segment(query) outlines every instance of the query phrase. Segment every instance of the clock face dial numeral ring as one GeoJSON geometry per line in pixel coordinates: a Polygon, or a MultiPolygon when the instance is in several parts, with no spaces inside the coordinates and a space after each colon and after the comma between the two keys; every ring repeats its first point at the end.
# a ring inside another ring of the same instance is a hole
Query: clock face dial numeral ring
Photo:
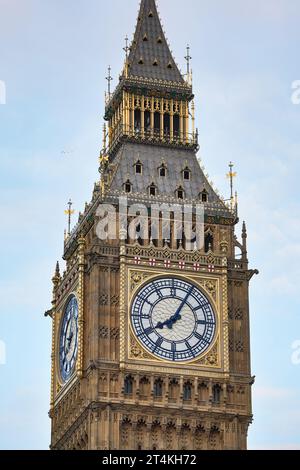
{"type": "Polygon", "coordinates": [[[60,332],[59,351],[60,374],[63,381],[66,382],[70,379],[75,369],[78,347],[78,305],[76,297],[72,296],[67,303],[62,320],[60,332]]]}
{"type": "Polygon", "coordinates": [[[213,308],[207,297],[193,284],[187,281],[171,277],[157,279],[146,284],[138,293],[134,299],[131,310],[131,324],[136,337],[146,350],[158,358],[174,362],[186,362],[194,360],[208,350],[214,340],[216,331],[216,316],[213,308]]]}

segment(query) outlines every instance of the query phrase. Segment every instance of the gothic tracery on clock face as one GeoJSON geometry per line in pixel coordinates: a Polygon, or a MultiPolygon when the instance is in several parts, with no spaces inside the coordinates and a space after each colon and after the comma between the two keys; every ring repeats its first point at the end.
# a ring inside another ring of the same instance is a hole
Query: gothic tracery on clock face
{"type": "Polygon", "coordinates": [[[138,293],[134,299],[131,310],[131,324],[136,336],[145,349],[158,358],[174,362],[185,362],[194,360],[208,350],[214,340],[216,329],[216,317],[212,306],[207,297],[194,284],[181,279],[169,277],[154,280],[146,284],[138,293]]]}
{"type": "Polygon", "coordinates": [[[60,372],[62,380],[67,383],[74,371],[77,357],[78,345],[78,305],[76,297],[73,294],[66,305],[61,325],[59,344],[59,354],[60,372]]]}

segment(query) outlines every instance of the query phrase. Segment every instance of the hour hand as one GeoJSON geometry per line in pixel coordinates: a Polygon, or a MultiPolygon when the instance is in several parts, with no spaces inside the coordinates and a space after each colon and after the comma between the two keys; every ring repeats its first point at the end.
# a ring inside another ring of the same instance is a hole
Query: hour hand
{"type": "Polygon", "coordinates": [[[163,329],[166,324],[166,322],[161,323],[163,322],[158,322],[155,328],[158,329],[163,329]]]}
{"type": "Polygon", "coordinates": [[[69,343],[70,344],[73,338],[73,331],[68,338],[67,339],[67,340],[69,343]]]}
{"type": "Polygon", "coordinates": [[[163,329],[165,325],[166,326],[170,329],[172,329],[174,324],[179,320],[181,319],[181,314],[180,316],[179,312],[177,313],[164,322],[158,322],[157,326],[156,324],[156,329],[163,329]]]}

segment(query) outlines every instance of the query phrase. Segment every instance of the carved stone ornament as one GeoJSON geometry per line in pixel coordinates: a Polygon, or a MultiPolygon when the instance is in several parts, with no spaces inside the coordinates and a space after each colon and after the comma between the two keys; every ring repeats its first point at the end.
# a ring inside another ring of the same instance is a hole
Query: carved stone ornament
{"type": "Polygon", "coordinates": [[[205,355],[201,360],[200,358],[199,364],[207,366],[218,366],[219,364],[218,341],[217,344],[211,349],[207,355],[205,355]]]}
{"type": "Polygon", "coordinates": [[[151,356],[144,351],[143,349],[137,342],[131,334],[130,336],[130,354],[131,358],[138,359],[151,359],[151,356]]]}
{"type": "Polygon", "coordinates": [[[130,286],[131,292],[150,276],[150,274],[149,273],[137,272],[132,272],[130,278],[130,286]]]}
{"type": "Polygon", "coordinates": [[[199,281],[198,281],[201,287],[203,287],[212,298],[216,301],[217,297],[217,281],[215,280],[201,280],[199,281]]]}

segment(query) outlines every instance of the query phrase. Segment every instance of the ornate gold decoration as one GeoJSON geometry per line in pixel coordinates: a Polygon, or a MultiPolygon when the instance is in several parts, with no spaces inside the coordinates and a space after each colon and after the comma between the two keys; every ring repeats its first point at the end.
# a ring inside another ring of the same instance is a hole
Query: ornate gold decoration
{"type": "MultiPolygon", "coordinates": [[[[194,273],[185,273],[184,278],[196,283],[204,290],[209,297],[214,302],[218,319],[218,324],[222,326],[222,318],[220,318],[219,291],[219,278],[211,276],[206,278],[202,275],[198,275],[194,273]]],[[[130,305],[135,295],[136,290],[147,280],[154,279],[162,275],[166,275],[166,271],[162,271],[154,269],[148,272],[144,272],[142,268],[133,270],[129,267],[128,269],[130,282],[128,304],[128,314],[130,317],[130,305]]],[[[128,337],[130,338],[128,341],[128,349],[129,359],[148,360],[154,361],[160,364],[169,362],[157,358],[148,353],[144,349],[136,339],[131,330],[130,323],[130,318],[128,318],[128,337]]],[[[214,345],[204,356],[198,360],[191,362],[192,361],[187,362],[192,365],[199,364],[209,367],[221,367],[220,356],[220,346],[219,335],[214,345]]],[[[172,272],[168,272],[169,275],[175,275],[178,277],[183,277],[182,274],[172,272]]]]}
{"type": "Polygon", "coordinates": [[[130,338],[130,358],[135,359],[152,359],[150,355],[146,353],[144,349],[140,346],[131,333],[130,338]]]}
{"type": "Polygon", "coordinates": [[[199,285],[208,293],[210,297],[214,299],[215,302],[217,299],[217,280],[213,279],[208,279],[210,280],[204,279],[200,279],[202,280],[198,280],[199,285]]]}
{"type": "Polygon", "coordinates": [[[132,293],[142,282],[143,282],[148,279],[151,275],[151,273],[148,273],[140,271],[132,271],[130,277],[130,289],[132,293]]]}
{"type": "Polygon", "coordinates": [[[220,363],[219,356],[219,338],[218,340],[214,347],[202,358],[198,361],[199,364],[211,367],[214,366],[215,368],[215,366],[219,367],[220,366],[219,361],[220,363]]]}

